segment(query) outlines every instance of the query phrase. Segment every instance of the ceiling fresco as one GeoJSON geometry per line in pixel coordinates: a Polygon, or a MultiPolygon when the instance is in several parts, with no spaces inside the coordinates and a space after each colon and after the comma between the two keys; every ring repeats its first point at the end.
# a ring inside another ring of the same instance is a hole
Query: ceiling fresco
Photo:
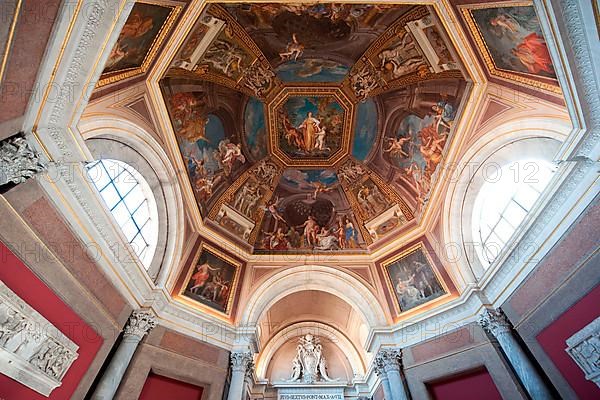
{"type": "Polygon", "coordinates": [[[182,160],[203,221],[258,253],[366,253],[401,230],[414,225],[427,202],[449,143],[468,85],[454,51],[435,15],[427,7],[400,5],[320,4],[311,5],[214,3],[207,6],[184,40],[160,84],[182,160]]]}

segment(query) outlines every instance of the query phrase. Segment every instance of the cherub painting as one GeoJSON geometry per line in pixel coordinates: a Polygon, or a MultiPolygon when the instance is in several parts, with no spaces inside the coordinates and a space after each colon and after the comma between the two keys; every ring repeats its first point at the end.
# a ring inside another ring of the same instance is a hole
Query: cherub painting
{"type": "Polygon", "coordinates": [[[395,167],[402,170],[404,178],[413,188],[417,194],[418,206],[422,206],[428,196],[432,177],[442,160],[444,151],[455,115],[454,106],[445,100],[441,100],[432,106],[428,114],[423,118],[413,114],[406,116],[400,123],[397,132],[385,136],[382,151],[383,157],[395,167]]]}
{"type": "Polygon", "coordinates": [[[225,186],[226,181],[232,181],[247,161],[243,153],[241,144],[236,136],[226,131],[221,120],[218,116],[208,112],[204,92],[181,92],[168,97],[173,126],[180,150],[187,168],[189,177],[201,211],[206,211],[216,189],[225,186]]]}

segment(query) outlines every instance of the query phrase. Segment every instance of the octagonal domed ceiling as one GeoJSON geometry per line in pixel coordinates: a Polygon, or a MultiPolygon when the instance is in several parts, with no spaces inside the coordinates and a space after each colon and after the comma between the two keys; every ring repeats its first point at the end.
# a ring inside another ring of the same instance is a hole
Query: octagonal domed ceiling
{"type": "Polygon", "coordinates": [[[434,12],[425,6],[340,4],[209,4],[192,27],[160,83],[180,152],[204,224],[250,246],[255,253],[321,252],[362,253],[414,223],[426,203],[448,146],[456,134],[452,128],[468,85],[455,52],[434,12]]]}

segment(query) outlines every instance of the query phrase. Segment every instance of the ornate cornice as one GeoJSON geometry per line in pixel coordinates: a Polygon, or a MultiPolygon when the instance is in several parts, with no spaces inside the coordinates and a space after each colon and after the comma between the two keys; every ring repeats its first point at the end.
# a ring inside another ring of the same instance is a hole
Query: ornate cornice
{"type": "Polygon", "coordinates": [[[503,312],[499,309],[485,309],[485,311],[480,315],[479,319],[479,323],[485,331],[491,334],[495,337],[501,334],[508,333],[512,330],[511,324],[510,323],[503,312]]]}
{"type": "Polygon", "coordinates": [[[147,333],[157,325],[157,320],[153,313],[147,310],[135,310],[130,317],[126,326],[124,330],[124,338],[133,337],[137,338],[141,340],[147,333]]]}
{"type": "Polygon", "coordinates": [[[581,106],[586,112],[585,118],[587,126],[587,131],[581,142],[580,142],[574,155],[589,157],[594,149],[600,141],[600,98],[598,95],[598,77],[595,72],[592,60],[594,56],[591,54],[590,44],[585,32],[585,26],[579,1],[567,0],[561,0],[559,3],[559,11],[558,15],[562,16],[569,43],[569,59],[572,60],[572,66],[577,72],[579,82],[583,99],[581,106]]]}

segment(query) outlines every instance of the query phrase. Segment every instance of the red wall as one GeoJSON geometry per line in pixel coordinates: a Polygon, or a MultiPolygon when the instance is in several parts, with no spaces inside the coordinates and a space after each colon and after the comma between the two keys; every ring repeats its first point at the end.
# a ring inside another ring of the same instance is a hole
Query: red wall
{"type": "Polygon", "coordinates": [[[577,394],[580,399],[584,400],[591,399],[600,399],[600,388],[593,383],[585,379],[583,372],[566,352],[566,340],[575,333],[587,325],[599,316],[600,292],[600,284],[580,300],[537,335],[537,340],[541,346],[577,394]]]}
{"type": "MultiPolygon", "coordinates": [[[[72,365],[63,379],[62,385],[53,391],[49,398],[53,400],[69,399],[92,362],[103,342],[102,337],[98,335],[94,329],[88,325],[50,289],[2,243],[0,241],[0,279],[14,292],[79,346],[79,357],[72,365]]],[[[0,400],[40,400],[48,398],[32,390],[4,375],[0,374],[0,400]]]]}
{"type": "Polygon", "coordinates": [[[145,383],[139,398],[139,400],[162,400],[166,399],[189,400],[199,400],[202,398],[203,388],[201,387],[158,375],[151,372],[148,377],[145,383]]]}
{"type": "Polygon", "coordinates": [[[477,370],[454,376],[450,378],[427,384],[430,395],[436,400],[479,400],[483,399],[488,400],[503,400],[491,377],[486,369],[479,369],[477,370]]]}

